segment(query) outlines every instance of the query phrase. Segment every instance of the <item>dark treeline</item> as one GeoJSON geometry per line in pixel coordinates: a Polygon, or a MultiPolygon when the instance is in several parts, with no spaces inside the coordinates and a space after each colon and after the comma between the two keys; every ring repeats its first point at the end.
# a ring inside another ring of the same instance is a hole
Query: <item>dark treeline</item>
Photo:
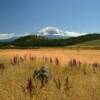
{"type": "Polygon", "coordinates": [[[0,44],[0,48],[30,48],[34,47],[32,48],[37,47],[56,47],[65,46],[74,45],[80,43],[89,41],[96,40],[100,39],[100,34],[91,34],[87,35],[78,37],[74,37],[67,39],[49,39],[45,37],[37,36],[32,36],[34,35],[21,37],[18,39],[16,39],[16,40],[9,43],[4,43],[0,44]]]}

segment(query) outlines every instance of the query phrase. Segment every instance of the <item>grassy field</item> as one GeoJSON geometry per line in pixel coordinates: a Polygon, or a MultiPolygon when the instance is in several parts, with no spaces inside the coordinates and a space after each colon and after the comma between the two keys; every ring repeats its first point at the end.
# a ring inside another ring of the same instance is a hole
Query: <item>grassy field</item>
{"type": "Polygon", "coordinates": [[[98,46],[99,48],[100,44],[100,40],[94,40],[90,41],[78,44],[75,46],[96,46],[94,47],[98,46]]]}
{"type": "Polygon", "coordinates": [[[0,100],[100,100],[100,50],[68,50],[59,48],[55,48],[53,49],[38,49],[14,50],[0,50],[0,100]],[[38,79],[34,79],[33,76],[34,71],[38,69],[44,65],[48,66],[48,70],[50,73],[50,77],[47,84],[45,84],[42,88],[41,85],[41,81],[38,79]]]}
{"type": "Polygon", "coordinates": [[[86,42],[75,44],[77,45],[72,45],[68,47],[77,48],[90,49],[99,49],[100,51],[100,40],[94,40],[86,42]]]}

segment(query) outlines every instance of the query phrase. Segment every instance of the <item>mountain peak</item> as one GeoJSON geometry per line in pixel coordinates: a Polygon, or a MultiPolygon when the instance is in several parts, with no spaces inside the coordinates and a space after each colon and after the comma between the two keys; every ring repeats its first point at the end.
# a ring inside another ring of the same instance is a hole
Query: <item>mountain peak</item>
{"type": "Polygon", "coordinates": [[[44,28],[39,31],[38,30],[38,35],[41,35],[46,36],[50,38],[50,37],[55,38],[61,38],[64,37],[62,38],[71,37],[75,37],[83,35],[84,35],[88,34],[86,33],[72,32],[68,31],[64,31],[55,27],[46,27],[44,28]]]}
{"type": "Polygon", "coordinates": [[[46,27],[42,29],[38,32],[41,33],[45,33],[54,34],[58,34],[61,33],[59,34],[63,33],[63,31],[55,27],[46,27]]]}

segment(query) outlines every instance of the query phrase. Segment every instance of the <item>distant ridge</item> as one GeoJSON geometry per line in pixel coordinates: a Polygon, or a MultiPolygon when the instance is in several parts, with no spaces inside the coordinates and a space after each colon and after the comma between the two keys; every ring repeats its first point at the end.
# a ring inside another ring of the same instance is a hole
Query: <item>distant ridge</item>
{"type": "Polygon", "coordinates": [[[42,47],[60,47],[67,46],[65,47],[69,46],[73,46],[79,44],[84,44],[85,47],[85,45],[88,46],[87,43],[92,42],[90,41],[95,41],[91,43],[90,44],[89,46],[97,46],[97,43],[100,42],[100,34],[89,34],[87,35],[76,37],[72,37],[68,39],[48,39],[47,37],[43,36],[32,35],[26,36],[21,37],[13,41],[6,43],[3,44],[3,43],[0,44],[0,48],[27,48],[42,47]],[[99,42],[94,42],[97,41],[99,42]]]}
{"type": "Polygon", "coordinates": [[[24,34],[10,33],[0,33],[0,42],[5,41],[3,42],[8,41],[9,41],[13,39],[14,41],[15,38],[19,38],[25,36],[31,35],[44,36],[50,39],[63,39],[67,38],[80,36],[88,34],[88,33],[73,32],[69,31],[65,31],[56,27],[52,27],[48,26],[49,27],[45,27],[41,29],[36,32],[32,33],[34,32],[22,33],[24,34]]]}

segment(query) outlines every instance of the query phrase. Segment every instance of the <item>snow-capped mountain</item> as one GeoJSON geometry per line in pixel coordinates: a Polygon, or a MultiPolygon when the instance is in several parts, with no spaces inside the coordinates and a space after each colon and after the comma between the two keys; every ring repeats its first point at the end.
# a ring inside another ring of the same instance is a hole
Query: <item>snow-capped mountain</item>
{"type": "Polygon", "coordinates": [[[64,31],[55,27],[46,27],[44,28],[37,32],[39,33],[37,35],[41,36],[45,36],[49,38],[64,38],[75,37],[83,35],[87,34],[86,33],[82,33],[74,32],[64,31]]]}
{"type": "Polygon", "coordinates": [[[57,28],[53,27],[46,27],[44,28],[37,32],[39,33],[36,35],[43,36],[50,38],[61,38],[66,37],[63,31],[57,28]]]}
{"type": "Polygon", "coordinates": [[[37,32],[33,33],[29,33],[19,34],[20,35],[13,33],[0,33],[0,41],[16,40],[14,39],[24,36],[32,35],[43,36],[44,36],[51,39],[52,38],[64,38],[75,37],[83,35],[86,35],[87,33],[71,32],[69,31],[64,31],[55,27],[46,27],[42,29],[37,32]]]}

